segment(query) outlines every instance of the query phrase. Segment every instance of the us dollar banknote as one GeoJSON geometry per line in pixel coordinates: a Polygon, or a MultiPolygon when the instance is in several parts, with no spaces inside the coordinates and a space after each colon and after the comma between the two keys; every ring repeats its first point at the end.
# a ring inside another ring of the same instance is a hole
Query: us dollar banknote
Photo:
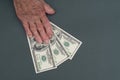
{"type": "Polygon", "coordinates": [[[81,46],[82,42],[71,35],[62,29],[51,22],[49,23],[52,25],[53,33],[54,33],[49,42],[49,44],[41,43],[41,44],[37,42],[34,38],[35,37],[28,37],[27,35],[27,38],[29,45],[30,50],[33,62],[36,74],[37,73],[39,73],[54,69],[58,68],[56,67],[58,66],[64,62],[69,59],[72,59],[74,56],[79,47],[81,46]]]}
{"type": "Polygon", "coordinates": [[[54,33],[56,37],[63,47],[68,54],[69,55],[69,59],[72,59],[74,56],[76,52],[79,48],[81,46],[82,42],[71,35],[59,27],[53,23],[51,21],[51,23],[53,30],[54,33]]]}
{"type": "Polygon", "coordinates": [[[50,50],[50,45],[48,44],[40,44],[36,42],[34,38],[30,38],[27,36],[28,41],[30,49],[33,62],[36,74],[37,73],[38,73],[46,71],[57,68],[57,67],[54,62],[53,57],[50,50]]]}
{"type": "Polygon", "coordinates": [[[56,66],[58,66],[67,60],[68,60],[69,56],[65,50],[62,46],[58,41],[55,36],[54,34],[52,38],[50,41],[50,49],[52,53],[53,58],[56,66]]]}

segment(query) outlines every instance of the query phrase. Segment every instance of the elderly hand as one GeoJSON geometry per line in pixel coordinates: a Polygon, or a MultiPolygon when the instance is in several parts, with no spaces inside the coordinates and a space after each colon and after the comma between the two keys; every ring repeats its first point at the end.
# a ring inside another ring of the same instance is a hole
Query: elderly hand
{"type": "Polygon", "coordinates": [[[37,42],[41,43],[43,42],[48,43],[50,38],[52,37],[53,31],[52,33],[52,28],[46,15],[46,13],[49,14],[53,14],[56,12],[43,0],[14,0],[14,4],[16,12],[16,13],[18,17],[22,23],[26,32],[26,34],[30,37],[32,37],[33,36],[37,42]]]}

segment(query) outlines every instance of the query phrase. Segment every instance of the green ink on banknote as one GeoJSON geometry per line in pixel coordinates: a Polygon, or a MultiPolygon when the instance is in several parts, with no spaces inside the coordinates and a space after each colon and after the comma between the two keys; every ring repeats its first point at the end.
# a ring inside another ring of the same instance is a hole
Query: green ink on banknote
{"type": "Polygon", "coordinates": [[[69,47],[70,46],[69,42],[64,42],[64,46],[69,47]]]}
{"type": "Polygon", "coordinates": [[[46,61],[46,56],[42,56],[42,61],[46,62],[44,61],[46,61]]]}
{"type": "Polygon", "coordinates": [[[56,49],[54,49],[54,54],[57,55],[59,54],[59,51],[56,49]]]}
{"type": "Polygon", "coordinates": [[[39,71],[41,68],[40,62],[37,62],[38,66],[39,71]]]}

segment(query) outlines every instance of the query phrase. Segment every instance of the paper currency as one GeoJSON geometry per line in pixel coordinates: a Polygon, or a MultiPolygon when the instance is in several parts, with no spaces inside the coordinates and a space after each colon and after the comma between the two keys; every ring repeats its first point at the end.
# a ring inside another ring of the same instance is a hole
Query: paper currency
{"type": "Polygon", "coordinates": [[[35,38],[32,39],[28,37],[28,40],[29,44],[32,57],[35,69],[36,73],[38,73],[46,71],[53,69],[54,69],[58,66],[55,66],[55,64],[53,60],[53,58],[51,54],[49,45],[41,44],[37,43],[34,39],[35,38]]]}
{"type": "Polygon", "coordinates": [[[53,36],[53,40],[50,40],[53,42],[50,42],[50,47],[54,61],[56,66],[57,66],[61,64],[69,58],[69,56],[65,50],[62,46],[58,41],[58,39],[57,41],[55,36],[53,36]]]}
{"type": "Polygon", "coordinates": [[[33,38],[34,37],[30,38],[27,36],[28,41],[30,49],[33,62],[35,70],[36,73],[40,73],[43,72],[57,68],[57,66],[58,66],[64,62],[69,59],[72,59],[74,56],[76,52],[82,43],[82,42],[71,35],[62,29],[51,22],[50,22],[52,26],[54,35],[52,37],[50,40],[49,44],[41,43],[42,44],[37,43],[35,39],[33,38]]]}
{"type": "Polygon", "coordinates": [[[67,52],[70,57],[68,58],[72,59],[78,49],[82,43],[82,42],[74,37],[68,33],[66,32],[62,29],[51,22],[52,28],[53,26],[53,31],[56,36],[56,37],[60,42],[61,44],[67,52]]]}

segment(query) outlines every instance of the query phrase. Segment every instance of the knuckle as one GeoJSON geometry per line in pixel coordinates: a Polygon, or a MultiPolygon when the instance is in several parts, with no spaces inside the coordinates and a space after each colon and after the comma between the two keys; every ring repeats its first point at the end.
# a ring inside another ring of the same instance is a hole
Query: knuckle
{"type": "Polygon", "coordinates": [[[47,31],[48,36],[49,35],[52,35],[52,31],[47,31]]]}
{"type": "Polygon", "coordinates": [[[38,36],[38,35],[34,35],[36,39],[38,36]]]}
{"type": "Polygon", "coordinates": [[[45,16],[45,13],[41,13],[40,17],[43,18],[45,18],[46,14],[45,16]]]}
{"type": "Polygon", "coordinates": [[[24,24],[23,25],[23,26],[25,29],[29,27],[28,26],[24,24]]]}
{"type": "Polygon", "coordinates": [[[45,30],[41,27],[38,27],[39,32],[43,31],[45,30]]]}
{"type": "Polygon", "coordinates": [[[28,25],[27,22],[23,21],[22,23],[24,28],[25,26],[25,28],[29,26],[28,25]]]}
{"type": "Polygon", "coordinates": [[[44,9],[40,9],[41,14],[45,14],[45,10],[44,9]]]}
{"type": "Polygon", "coordinates": [[[52,28],[50,26],[46,28],[47,33],[48,32],[52,32],[52,28]]]}
{"type": "Polygon", "coordinates": [[[29,35],[31,33],[27,32],[25,32],[29,35]]]}
{"type": "Polygon", "coordinates": [[[27,33],[28,31],[27,27],[24,27],[24,29],[27,33]]]}
{"type": "Polygon", "coordinates": [[[30,27],[30,28],[32,31],[36,31],[36,28],[34,27],[30,27]]]}
{"type": "Polygon", "coordinates": [[[43,20],[44,23],[49,23],[49,21],[47,17],[45,16],[43,20]]]}
{"type": "Polygon", "coordinates": [[[43,32],[42,31],[41,36],[44,38],[48,36],[43,32]]]}
{"type": "Polygon", "coordinates": [[[36,30],[32,32],[35,33],[33,34],[38,35],[37,31],[36,30]]]}
{"type": "Polygon", "coordinates": [[[39,36],[36,34],[34,34],[34,37],[37,38],[39,36]]]}
{"type": "Polygon", "coordinates": [[[46,26],[43,26],[47,29],[50,29],[51,27],[50,23],[47,21],[45,21],[44,24],[46,26]]]}

